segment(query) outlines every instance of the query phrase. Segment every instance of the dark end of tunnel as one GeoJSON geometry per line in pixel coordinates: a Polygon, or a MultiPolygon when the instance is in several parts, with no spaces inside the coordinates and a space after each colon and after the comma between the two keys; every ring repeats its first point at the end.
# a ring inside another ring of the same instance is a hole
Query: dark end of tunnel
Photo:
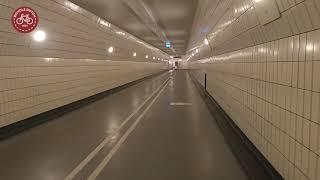
{"type": "Polygon", "coordinates": [[[285,180],[272,165],[247,137],[228,115],[220,106],[215,100],[195,78],[190,72],[190,76],[199,91],[199,92],[207,105],[210,112],[214,118],[233,153],[236,157],[247,174],[250,179],[255,180],[285,180]]]}
{"type": "Polygon", "coordinates": [[[15,123],[9,125],[4,127],[0,128],[0,141],[9,138],[25,131],[29,129],[33,128],[42,124],[48,122],[64,115],[70,112],[81,108],[99,100],[110,95],[118,92],[124,89],[139,83],[145,80],[149,79],[167,72],[167,70],[162,71],[143,78],[128,83],[111,89],[92,96],[74,102],[52,110],[45,112],[15,123]]]}

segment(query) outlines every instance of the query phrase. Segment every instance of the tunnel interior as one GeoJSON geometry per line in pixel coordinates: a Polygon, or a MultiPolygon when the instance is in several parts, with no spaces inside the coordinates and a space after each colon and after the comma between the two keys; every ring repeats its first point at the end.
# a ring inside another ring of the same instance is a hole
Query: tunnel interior
{"type": "Polygon", "coordinates": [[[0,0],[0,180],[63,180],[98,179],[123,180],[166,179],[170,180],[253,179],[320,180],[320,0],[0,0]]]}

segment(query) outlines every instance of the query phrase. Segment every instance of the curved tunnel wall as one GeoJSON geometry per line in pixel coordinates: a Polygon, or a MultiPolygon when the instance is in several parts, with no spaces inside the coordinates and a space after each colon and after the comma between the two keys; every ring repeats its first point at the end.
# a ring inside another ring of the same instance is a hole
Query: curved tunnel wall
{"type": "Polygon", "coordinates": [[[161,71],[167,68],[165,63],[157,59],[167,59],[167,55],[161,51],[145,43],[94,15],[67,1],[63,0],[9,0],[0,2],[0,128],[38,114],[70,103],[144,77],[161,71]],[[36,42],[32,39],[33,33],[23,34],[16,32],[11,25],[11,16],[15,9],[24,6],[30,7],[36,11],[40,19],[37,30],[42,30],[47,33],[46,40],[42,42],[36,42]],[[109,46],[115,48],[113,53],[108,53],[109,46]],[[136,51],[136,57],[132,56],[136,51]]]}
{"type": "Polygon", "coordinates": [[[261,24],[257,16],[258,10],[255,6],[256,1],[228,0],[220,0],[216,7],[216,12],[209,8],[204,14],[194,31],[194,40],[201,38],[198,42],[191,42],[191,46],[196,46],[201,53],[192,52],[196,55],[190,58],[189,64],[194,70],[199,80],[203,82],[205,72],[209,78],[207,86],[209,92],[255,145],[282,175],[286,179],[316,180],[320,178],[320,48],[320,0],[279,0],[275,1],[281,17],[265,25],[261,24]],[[203,42],[204,35],[200,33],[200,27],[215,27],[206,34],[211,46],[206,46],[203,42]],[[202,19],[213,17],[211,22],[202,19]],[[217,15],[223,11],[223,16],[217,15]]]}

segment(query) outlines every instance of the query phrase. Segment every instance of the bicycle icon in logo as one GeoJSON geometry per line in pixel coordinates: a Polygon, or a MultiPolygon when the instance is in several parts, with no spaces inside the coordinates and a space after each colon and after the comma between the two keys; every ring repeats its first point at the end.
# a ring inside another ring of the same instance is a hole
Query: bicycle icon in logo
{"type": "Polygon", "coordinates": [[[20,17],[16,19],[16,23],[19,25],[23,25],[21,24],[25,23],[29,25],[33,24],[33,19],[31,18],[29,18],[29,14],[21,14],[21,16],[20,17]]]}
{"type": "Polygon", "coordinates": [[[37,27],[39,19],[38,21],[38,18],[37,13],[32,9],[28,7],[21,7],[17,9],[16,9],[12,16],[12,19],[11,19],[13,27],[19,32],[22,33],[27,33],[31,32],[37,27]]]}

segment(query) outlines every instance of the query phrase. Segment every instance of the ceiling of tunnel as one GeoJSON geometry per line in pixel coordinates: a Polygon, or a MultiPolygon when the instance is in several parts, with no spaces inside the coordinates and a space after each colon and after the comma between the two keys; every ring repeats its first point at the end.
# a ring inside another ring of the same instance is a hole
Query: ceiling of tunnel
{"type": "Polygon", "coordinates": [[[190,39],[189,40],[187,48],[187,51],[192,49],[197,46],[197,42],[198,43],[206,38],[207,34],[211,31],[213,27],[211,25],[210,27],[210,23],[214,19],[213,14],[217,9],[219,2],[218,0],[199,0],[199,1],[195,15],[194,19],[194,23],[191,29],[190,39]]]}
{"type": "Polygon", "coordinates": [[[70,0],[74,3],[91,12],[115,25],[133,35],[143,40],[167,53],[171,55],[184,55],[186,52],[190,36],[194,18],[198,3],[199,0],[70,0]],[[165,41],[170,41],[172,48],[165,48],[165,41]]]}

